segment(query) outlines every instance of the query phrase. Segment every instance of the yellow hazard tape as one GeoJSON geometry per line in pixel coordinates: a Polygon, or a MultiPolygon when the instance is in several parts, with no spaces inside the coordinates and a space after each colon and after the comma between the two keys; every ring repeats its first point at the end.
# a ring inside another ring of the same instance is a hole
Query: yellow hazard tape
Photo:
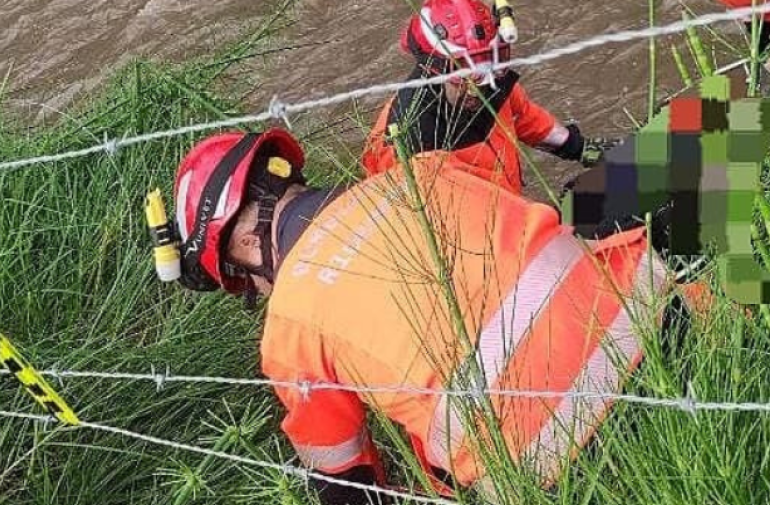
{"type": "Polygon", "coordinates": [[[73,426],[79,425],[80,421],[74,412],[35,369],[27,362],[19,352],[4,335],[0,334],[0,363],[5,366],[33,397],[39,403],[61,422],[73,426]]]}

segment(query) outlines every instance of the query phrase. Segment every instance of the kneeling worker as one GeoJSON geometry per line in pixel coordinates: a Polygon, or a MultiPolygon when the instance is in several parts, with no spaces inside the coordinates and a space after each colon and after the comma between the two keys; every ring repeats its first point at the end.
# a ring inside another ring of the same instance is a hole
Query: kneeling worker
{"type": "MultiPolygon", "coordinates": [[[[276,128],[260,134],[217,134],[196,145],[181,163],[175,185],[176,223],[181,243],[181,282],[191,289],[207,291],[222,288],[235,295],[270,294],[261,346],[262,372],[271,379],[307,385],[274,388],[288,412],[281,425],[303,463],[315,471],[358,483],[384,483],[380,460],[367,428],[365,410],[371,407],[403,427],[410,436],[415,454],[439,492],[442,479],[449,474],[459,486],[491,487],[477,448],[493,430],[482,427],[491,409],[507,460],[531,468],[545,484],[556,482],[564,463],[588,442],[610,407],[605,401],[570,397],[531,399],[480,394],[486,409],[440,393],[449,389],[618,392],[643,355],[635,324],[653,304],[670,287],[668,272],[657,253],[649,248],[643,227],[582,243],[551,207],[525,200],[469,173],[469,167],[454,158],[439,169],[430,153],[415,156],[412,162],[425,207],[413,204],[405,171],[397,168],[340,191],[308,189],[302,176],[303,150],[287,132],[276,128]],[[448,277],[437,275],[436,251],[451,257],[448,277]],[[352,387],[392,386],[397,391],[356,393],[352,387]],[[423,231],[426,214],[439,233],[433,243],[423,231]],[[439,278],[447,280],[459,310],[454,311],[439,278]],[[337,384],[346,389],[312,388],[315,383],[337,384]]],[[[324,505],[370,503],[364,491],[312,480],[324,505]]]]}

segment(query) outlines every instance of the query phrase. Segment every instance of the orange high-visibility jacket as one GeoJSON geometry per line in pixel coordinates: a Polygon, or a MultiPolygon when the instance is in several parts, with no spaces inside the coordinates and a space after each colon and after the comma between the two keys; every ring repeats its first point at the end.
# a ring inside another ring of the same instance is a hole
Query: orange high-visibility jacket
{"type": "MultiPolygon", "coordinates": [[[[719,2],[729,8],[744,8],[753,6],[752,0],[719,0],[719,2]]],[[[762,6],[765,2],[765,0],[756,0],[755,2],[757,6],[762,6]]],[[[763,16],[766,22],[770,20],[770,13],[768,13],[763,16]]]]}
{"type": "MultiPolygon", "coordinates": [[[[663,290],[667,275],[659,258],[649,255],[643,227],[599,241],[580,242],[551,207],[523,199],[468,173],[470,168],[451,157],[422,154],[413,158],[427,212],[437,232],[438,247],[451,266],[451,277],[470,340],[468,349],[459,337],[437,279],[435,266],[400,167],[364,181],[331,202],[314,220],[282,262],[267,311],[261,350],[263,372],[272,380],[341,385],[443,390],[460,385],[471,359],[484,371],[486,388],[543,391],[619,392],[626,376],[641,360],[641,348],[632,323],[633,312],[663,290]]],[[[389,390],[366,393],[328,388],[278,386],[275,390],[288,411],[282,425],[303,463],[326,473],[338,473],[355,466],[379,461],[366,429],[365,406],[374,407],[408,431],[421,464],[449,470],[462,485],[471,485],[484,475],[472,436],[484,432],[476,427],[468,431],[456,404],[446,396],[389,390]]],[[[595,398],[527,398],[490,395],[512,460],[531,464],[549,482],[558,477],[561,462],[585,444],[606,414],[611,403],[595,398]]]]}
{"type": "MultiPolygon", "coordinates": [[[[476,175],[493,182],[517,194],[522,192],[522,178],[517,141],[521,141],[530,146],[535,146],[540,143],[554,130],[557,121],[550,113],[529,99],[522,86],[516,83],[498,113],[498,118],[484,142],[453,150],[453,154],[466,164],[465,169],[476,175]]],[[[394,147],[385,137],[388,130],[391,109],[394,103],[395,98],[389,101],[381,112],[365,146],[362,163],[368,175],[373,175],[388,170],[396,164],[397,158],[394,147]]]]}

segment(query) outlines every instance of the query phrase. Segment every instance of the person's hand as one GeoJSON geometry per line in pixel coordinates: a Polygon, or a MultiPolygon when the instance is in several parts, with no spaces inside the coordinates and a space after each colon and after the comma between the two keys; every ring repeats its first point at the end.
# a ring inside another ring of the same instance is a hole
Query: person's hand
{"type": "Polygon", "coordinates": [[[583,166],[590,168],[597,165],[604,157],[605,152],[622,143],[622,139],[616,138],[592,137],[594,138],[586,138],[584,144],[580,161],[583,166]]]}

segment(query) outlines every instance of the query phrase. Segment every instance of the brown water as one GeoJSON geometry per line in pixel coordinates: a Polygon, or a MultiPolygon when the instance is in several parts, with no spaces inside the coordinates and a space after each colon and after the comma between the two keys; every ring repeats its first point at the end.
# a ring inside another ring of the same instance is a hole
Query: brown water
{"type": "MultiPolygon", "coordinates": [[[[47,110],[59,108],[83,92],[94,88],[111,72],[132,57],[138,55],[177,60],[206,53],[250,27],[258,26],[275,8],[279,0],[87,0],[1,0],[0,23],[0,72],[4,74],[12,63],[12,99],[16,105],[47,110]]],[[[402,79],[410,68],[409,59],[398,53],[398,35],[411,11],[406,1],[298,0],[297,22],[286,35],[291,44],[301,48],[281,52],[271,64],[272,72],[259,78],[259,88],[248,97],[251,107],[261,110],[274,93],[288,101],[310,98],[375,83],[402,79]]],[[[521,69],[524,85],[531,97],[562,118],[578,118],[585,133],[620,134],[632,126],[623,108],[640,118],[644,115],[648,76],[646,40],[613,45],[563,58],[541,66],[521,69]]],[[[647,26],[647,2],[642,0],[611,2],[604,0],[518,0],[516,4],[522,41],[516,50],[521,56],[536,53],[604,32],[647,26]]],[[[678,85],[666,44],[660,52],[660,89],[673,91],[678,85]]],[[[659,23],[678,20],[681,10],[679,0],[657,0],[659,23]]],[[[707,0],[684,1],[698,13],[720,9],[715,3],[707,0]]],[[[736,27],[722,24],[720,29],[736,32],[736,27]]],[[[559,164],[556,169],[559,174],[569,165],[559,164]]],[[[365,102],[376,105],[378,99],[365,102]]]]}

